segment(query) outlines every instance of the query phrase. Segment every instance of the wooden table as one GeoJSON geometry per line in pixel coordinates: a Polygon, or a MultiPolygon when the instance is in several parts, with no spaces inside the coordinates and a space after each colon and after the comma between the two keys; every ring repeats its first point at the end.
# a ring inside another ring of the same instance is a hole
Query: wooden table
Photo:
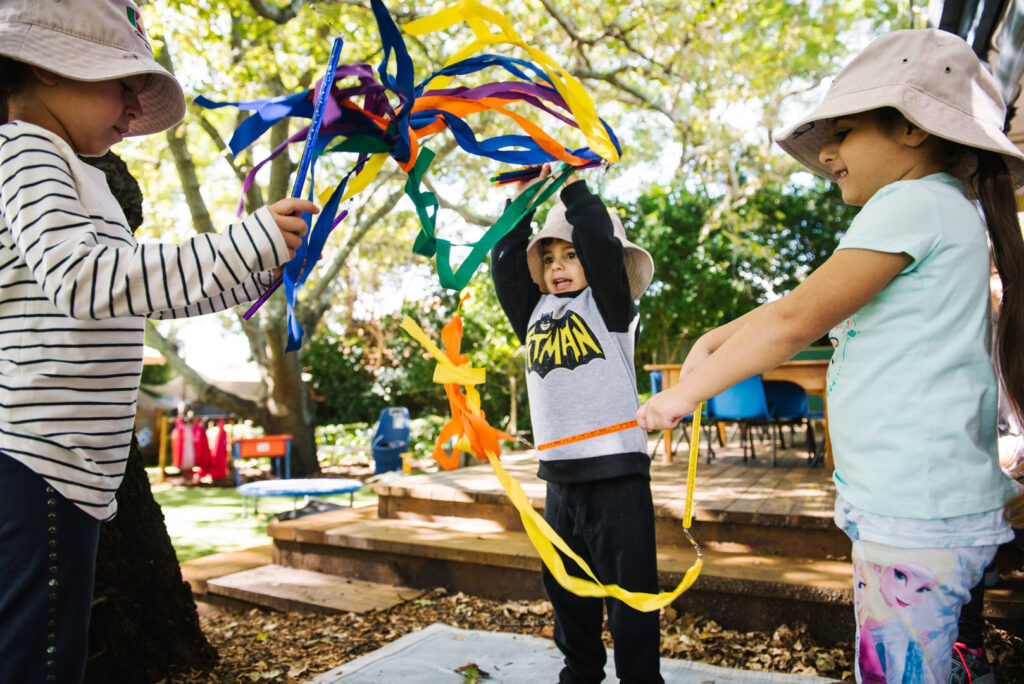
{"type": "MultiPolygon", "coordinates": [[[[785,362],[762,373],[763,380],[779,380],[790,381],[800,385],[809,393],[821,397],[824,409],[825,455],[826,466],[832,470],[832,457],[827,425],[826,378],[829,360],[793,360],[785,362]]],[[[682,364],[646,364],[643,368],[648,371],[662,371],[662,390],[677,384],[682,364]]],[[[673,458],[672,439],[672,430],[664,430],[663,435],[663,450],[665,462],[670,464],[673,458]]]]}
{"type": "MultiPolygon", "coordinates": [[[[645,364],[644,369],[648,371],[659,371],[662,375],[662,382],[661,386],[662,390],[669,388],[678,382],[680,372],[682,364],[645,364]]],[[[672,429],[668,429],[663,431],[662,435],[664,463],[673,463],[672,429]]]]}

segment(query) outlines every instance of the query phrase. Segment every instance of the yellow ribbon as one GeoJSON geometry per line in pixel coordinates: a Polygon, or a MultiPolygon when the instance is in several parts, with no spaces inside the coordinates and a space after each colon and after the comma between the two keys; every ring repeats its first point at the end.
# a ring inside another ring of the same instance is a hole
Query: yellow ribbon
{"type": "MultiPolygon", "coordinates": [[[[691,587],[699,575],[702,567],[702,554],[699,546],[689,532],[692,516],[692,506],[699,447],[699,431],[702,406],[698,406],[693,417],[683,530],[696,551],[697,557],[675,590],[656,594],[630,591],[616,585],[601,583],[586,562],[576,554],[532,506],[517,480],[509,475],[502,465],[497,453],[485,449],[485,455],[498,479],[520,516],[526,532],[542,561],[559,584],[575,595],[589,597],[612,597],[642,612],[655,611],[669,604],[691,587]],[[590,579],[585,579],[569,574],[558,551],[574,561],[590,579]]],[[[483,370],[456,365],[422,330],[412,319],[407,317],[400,326],[417,340],[438,363],[434,376],[434,382],[466,384],[462,379],[468,380],[466,409],[477,419],[484,419],[479,407],[479,397],[473,385],[483,382],[483,370]]],[[[457,448],[480,457],[472,447],[474,440],[463,432],[455,436],[446,428],[435,447],[436,456],[442,441],[457,437],[457,448]]]]}

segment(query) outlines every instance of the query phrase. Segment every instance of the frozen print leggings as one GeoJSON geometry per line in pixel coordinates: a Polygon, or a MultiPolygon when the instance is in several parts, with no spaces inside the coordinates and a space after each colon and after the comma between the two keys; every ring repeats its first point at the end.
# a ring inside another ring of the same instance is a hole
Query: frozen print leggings
{"type": "Polygon", "coordinates": [[[957,638],[957,621],[962,606],[969,601],[971,588],[981,579],[985,567],[993,559],[997,549],[997,545],[918,549],[894,547],[863,540],[854,540],[852,554],[857,632],[857,681],[871,684],[904,682],[946,684],[950,675],[952,647],[957,638]]]}

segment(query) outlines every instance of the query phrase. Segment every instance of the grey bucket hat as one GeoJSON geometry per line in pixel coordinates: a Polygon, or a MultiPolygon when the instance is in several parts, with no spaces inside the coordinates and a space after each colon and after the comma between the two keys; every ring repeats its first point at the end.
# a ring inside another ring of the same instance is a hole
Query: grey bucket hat
{"type": "Polygon", "coordinates": [[[142,74],[151,75],[139,96],[142,114],[130,124],[128,136],[152,134],[166,129],[182,120],[185,112],[184,94],[178,81],[155,60],[138,6],[128,0],[64,0],[57,2],[38,0],[0,0],[0,54],[21,62],[42,68],[70,79],[82,81],[101,81],[142,74]]]}
{"type": "Polygon", "coordinates": [[[828,122],[833,118],[889,107],[899,110],[907,120],[935,136],[968,146],[1002,154],[1018,185],[1024,180],[1024,154],[1003,132],[1005,108],[997,83],[966,42],[956,35],[936,29],[906,29],[892,32],[875,39],[837,74],[821,104],[798,121],[775,135],[779,146],[816,174],[834,180],[829,168],[819,160],[819,154],[828,137],[828,122]]]}

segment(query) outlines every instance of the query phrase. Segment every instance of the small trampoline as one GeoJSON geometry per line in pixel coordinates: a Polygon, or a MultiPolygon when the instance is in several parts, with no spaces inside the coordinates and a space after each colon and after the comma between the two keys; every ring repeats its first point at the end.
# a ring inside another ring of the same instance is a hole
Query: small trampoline
{"type": "Polygon", "coordinates": [[[349,507],[353,507],[354,493],[364,487],[360,480],[345,478],[307,478],[305,479],[267,480],[252,482],[240,485],[237,490],[242,496],[242,515],[246,518],[248,498],[254,498],[254,513],[258,513],[258,502],[260,497],[281,496],[288,496],[293,498],[293,512],[296,508],[296,500],[300,497],[324,496],[336,494],[350,493],[349,507]]]}

